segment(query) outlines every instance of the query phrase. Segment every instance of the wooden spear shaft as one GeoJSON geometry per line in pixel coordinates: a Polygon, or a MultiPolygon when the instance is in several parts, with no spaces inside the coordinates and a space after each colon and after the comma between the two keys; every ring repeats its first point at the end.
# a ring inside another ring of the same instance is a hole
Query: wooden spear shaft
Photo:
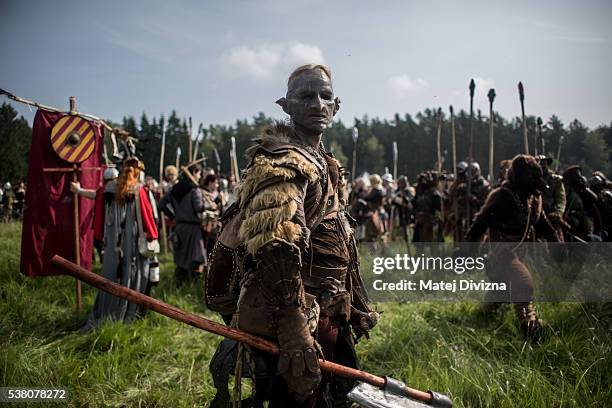
{"type": "Polygon", "coordinates": [[[188,141],[188,162],[190,162],[193,160],[193,156],[192,149],[193,151],[192,142],[192,119],[193,118],[189,117],[189,122],[188,141]]]}
{"type": "Polygon", "coordinates": [[[525,115],[524,100],[525,99],[524,92],[524,88],[522,82],[519,82],[518,85],[520,104],[521,102],[522,122],[523,135],[524,147],[524,154],[529,154],[528,132],[527,128],[527,124],[525,115]]]}
{"type": "MultiPolygon", "coordinates": [[[[87,270],[55,254],[52,259],[53,263],[67,274],[75,277],[101,290],[134,303],[145,307],[170,318],[200,329],[209,332],[246,344],[268,353],[275,355],[279,355],[279,348],[277,344],[249,333],[233,328],[221,324],[182,310],[178,308],[111,281],[87,270]]],[[[325,360],[319,359],[321,369],[330,373],[370,384],[383,389],[387,382],[385,378],[325,360]]],[[[425,392],[404,386],[403,390],[408,397],[428,403],[433,400],[433,395],[429,392],[425,392]]]]}
{"type": "MultiPolygon", "coordinates": [[[[165,124],[160,119],[162,136],[161,139],[160,159],[159,168],[159,182],[161,187],[163,180],[164,161],[165,149],[165,142],[166,138],[165,129],[165,124]]],[[[168,249],[167,232],[165,216],[163,211],[160,211],[161,218],[162,234],[162,243],[163,253],[167,254],[168,249]]]]}
{"type": "Polygon", "coordinates": [[[437,136],[436,139],[437,157],[436,170],[439,172],[437,173],[441,172],[442,168],[442,162],[441,145],[441,141],[442,119],[442,110],[440,107],[437,112],[438,116],[437,136]]]}
{"type": "Polygon", "coordinates": [[[457,177],[457,167],[456,144],[455,124],[454,119],[454,110],[452,104],[449,108],[450,112],[451,134],[452,152],[453,172],[455,176],[455,180],[457,177]]]}
{"type": "Polygon", "coordinates": [[[490,104],[489,121],[489,175],[489,182],[492,183],[494,179],[494,118],[493,103],[496,95],[495,91],[492,87],[489,91],[488,96],[490,104]]]}
{"type": "Polygon", "coordinates": [[[469,151],[467,175],[467,189],[466,212],[466,224],[468,229],[470,225],[472,216],[471,209],[472,180],[472,176],[473,148],[473,121],[474,117],[473,108],[473,104],[475,88],[475,83],[472,78],[469,85],[470,97],[470,108],[469,131],[469,151]]]}
{"type": "MultiPolygon", "coordinates": [[[[73,194],[73,212],[74,234],[75,263],[79,266],[81,265],[80,246],[80,224],[79,197],[76,191],[73,194]]],[[[76,281],[76,308],[77,312],[80,312],[82,307],[82,296],[81,283],[78,278],[76,281]]],[[[72,96],[69,99],[69,111],[71,115],[77,115],[76,104],[76,97],[72,96]]],[[[75,162],[73,166],[72,179],[73,182],[78,182],[78,166],[75,162]]]]}

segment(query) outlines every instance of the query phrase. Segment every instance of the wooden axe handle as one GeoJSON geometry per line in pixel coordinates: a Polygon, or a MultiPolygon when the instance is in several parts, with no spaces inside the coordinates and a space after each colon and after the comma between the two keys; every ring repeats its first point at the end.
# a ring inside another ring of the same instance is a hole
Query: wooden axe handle
{"type": "MultiPolygon", "coordinates": [[[[52,259],[52,263],[68,274],[101,290],[134,303],[145,307],[170,318],[200,329],[237,341],[242,342],[265,352],[275,355],[280,354],[278,345],[270,341],[238,329],[232,328],[178,308],[111,281],[77,265],[55,254],[52,259]]],[[[368,383],[380,388],[386,388],[388,378],[376,376],[366,372],[341,365],[327,360],[319,359],[319,364],[322,370],[344,377],[368,383]]],[[[418,390],[405,386],[401,389],[408,397],[428,403],[432,401],[433,397],[432,393],[418,390]]]]}

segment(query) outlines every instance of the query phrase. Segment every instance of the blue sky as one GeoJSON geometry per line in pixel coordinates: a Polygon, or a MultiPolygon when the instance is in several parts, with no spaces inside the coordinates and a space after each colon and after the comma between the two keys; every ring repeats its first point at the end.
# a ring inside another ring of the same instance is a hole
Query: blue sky
{"type": "MultiPolygon", "coordinates": [[[[229,124],[262,112],[278,118],[285,116],[273,102],[285,93],[285,80],[292,69],[304,62],[324,62],[332,68],[336,93],[343,100],[339,116],[346,124],[363,115],[391,118],[395,112],[413,114],[427,107],[454,105],[455,109],[469,109],[467,88],[470,77],[477,79],[476,107],[488,112],[487,89],[495,87],[497,95],[495,107],[505,118],[521,115],[516,86],[519,79],[525,84],[527,113],[547,118],[555,112],[566,123],[577,117],[591,127],[612,122],[612,2],[608,1],[401,1],[174,1],[26,1],[0,0],[0,87],[27,98],[58,107],[67,107],[69,95],[76,95],[79,110],[117,121],[124,115],[157,115],[176,109],[180,115],[193,117],[194,122],[229,124]]],[[[34,116],[27,107],[19,106],[19,111],[30,119],[34,116]]]]}

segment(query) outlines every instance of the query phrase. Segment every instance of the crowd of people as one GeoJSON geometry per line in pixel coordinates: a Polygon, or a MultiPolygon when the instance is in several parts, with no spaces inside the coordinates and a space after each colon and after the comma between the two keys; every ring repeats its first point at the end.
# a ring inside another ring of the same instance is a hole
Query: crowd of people
{"type": "Polygon", "coordinates": [[[24,204],[25,200],[26,186],[23,180],[14,186],[8,181],[1,185],[0,186],[0,216],[3,222],[7,223],[16,220],[21,220],[23,217],[24,204]]]}
{"type": "MultiPolygon", "coordinates": [[[[482,176],[479,163],[463,161],[458,163],[454,173],[441,172],[433,170],[421,172],[411,184],[406,176],[400,175],[396,180],[390,173],[366,175],[356,178],[352,184],[350,212],[358,225],[359,240],[385,244],[392,240],[403,239],[415,242],[444,242],[446,236],[456,242],[462,242],[467,239],[468,230],[493,190],[508,182],[508,172],[513,160],[502,160],[496,178],[490,181],[482,176]]],[[[601,171],[593,171],[589,179],[584,175],[580,166],[571,165],[559,176],[551,167],[553,158],[542,155],[534,158],[542,173],[543,183],[537,190],[538,202],[561,242],[595,242],[612,240],[612,183],[601,171]]],[[[532,236],[537,241],[544,237],[532,236]]]]}

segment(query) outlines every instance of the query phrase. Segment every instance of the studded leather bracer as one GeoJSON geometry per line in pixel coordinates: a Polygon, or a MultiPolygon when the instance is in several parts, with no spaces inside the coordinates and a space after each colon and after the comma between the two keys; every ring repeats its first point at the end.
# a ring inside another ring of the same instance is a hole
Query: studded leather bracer
{"type": "Polygon", "coordinates": [[[278,369],[290,389],[300,396],[304,398],[311,394],[319,384],[321,376],[314,339],[311,335],[306,314],[305,299],[305,294],[300,273],[301,263],[300,250],[296,245],[278,240],[274,240],[261,247],[256,254],[257,264],[257,273],[260,277],[264,295],[267,301],[274,306],[273,318],[280,350],[278,369]]]}

